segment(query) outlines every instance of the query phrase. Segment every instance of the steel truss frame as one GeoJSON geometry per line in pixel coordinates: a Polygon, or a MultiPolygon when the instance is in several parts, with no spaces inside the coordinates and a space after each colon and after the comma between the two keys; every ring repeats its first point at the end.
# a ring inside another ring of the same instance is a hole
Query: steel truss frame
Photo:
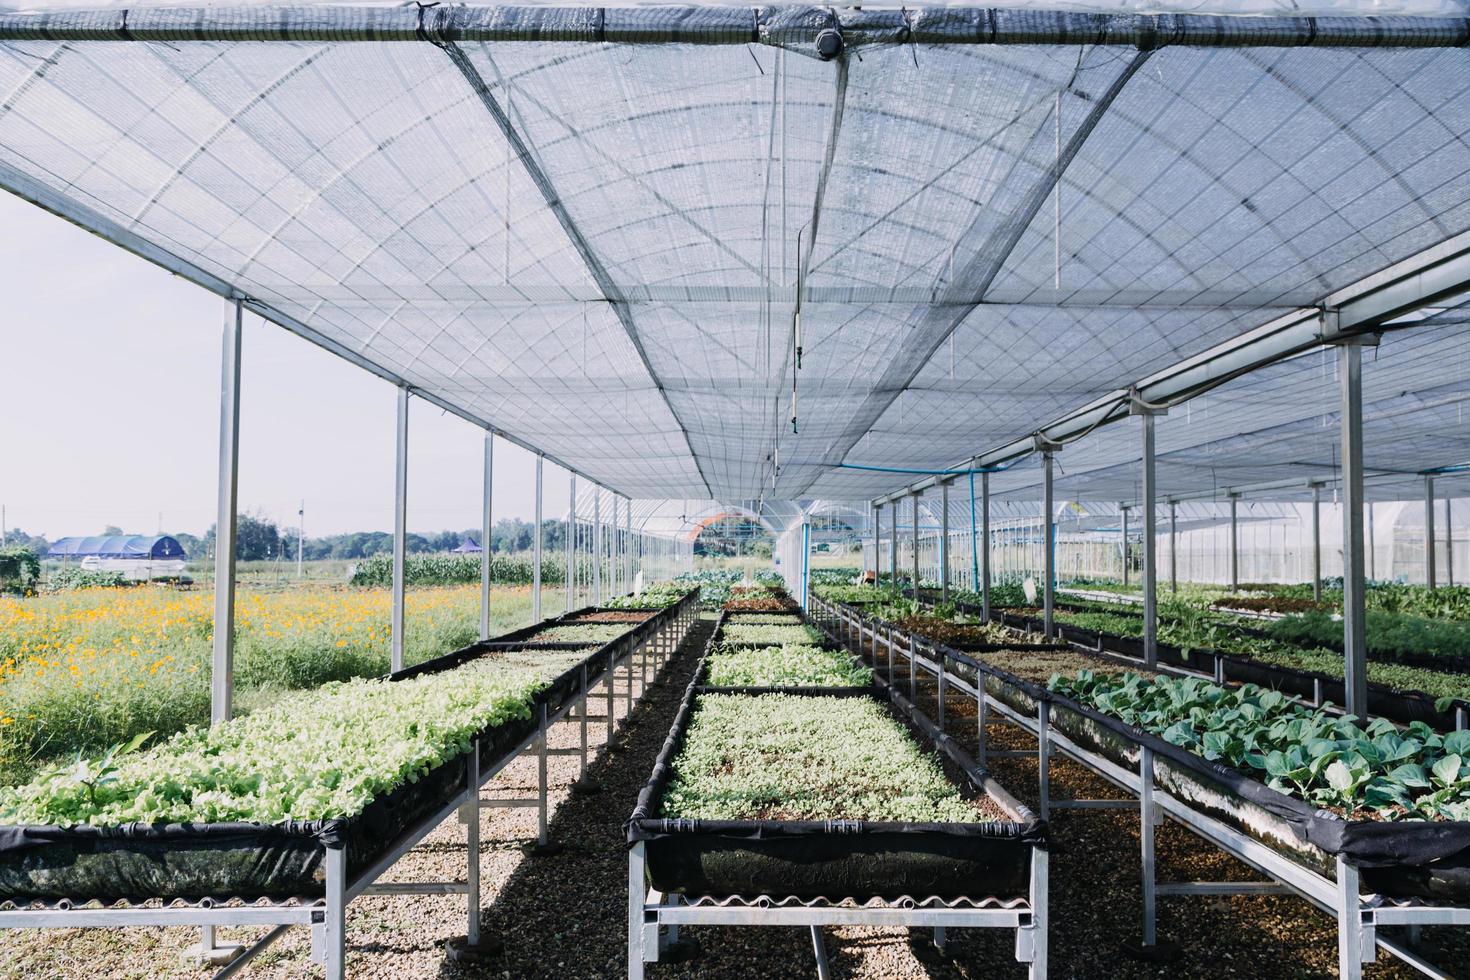
{"type": "Polygon", "coordinates": [[[1048,702],[1039,702],[1035,716],[1021,713],[983,691],[983,681],[974,684],[953,670],[944,647],[905,633],[894,626],[872,624],[850,607],[813,598],[818,625],[828,636],[881,669],[879,646],[886,648],[887,675],[891,683],[897,655],[908,661],[910,691],[915,691],[919,669],[935,678],[939,688],[937,728],[944,730],[943,705],[949,687],[977,700],[978,761],[983,768],[989,758],[1026,757],[1038,760],[1039,813],[1046,820],[1052,809],[1137,809],[1141,823],[1143,907],[1142,923],[1143,945],[1152,947],[1156,940],[1157,898],[1164,896],[1252,894],[1285,894],[1298,896],[1337,919],[1339,972],[1343,980],[1361,980],[1363,964],[1373,962],[1379,947],[1427,976],[1447,980],[1452,976],[1422,957],[1411,940],[1381,934],[1380,927],[1408,927],[1411,936],[1422,926],[1470,926],[1470,909],[1360,895],[1359,869],[1338,856],[1334,880],[1306,868],[1240,831],[1198,811],[1154,784],[1152,751],[1142,747],[1138,769],[1125,769],[1053,729],[1048,702]],[[1270,879],[1256,882],[1158,882],[1155,866],[1154,829],[1166,816],[1270,879]],[[1049,765],[1057,752],[1077,762],[1138,801],[1106,799],[1051,799],[1049,765]],[[1012,724],[1037,739],[1037,751],[988,752],[986,726],[993,721],[1012,724]]]}
{"type": "MultiPolygon", "coordinates": [[[[135,906],[77,907],[64,900],[44,907],[0,908],[0,929],[39,928],[108,928],[154,926],[202,927],[205,931],[204,954],[215,950],[212,929],[224,926],[273,926],[264,936],[240,951],[214,975],[214,980],[231,978],[295,925],[311,928],[311,959],[325,967],[327,980],[345,980],[346,907],[358,897],[390,895],[465,895],[467,902],[466,948],[475,949],[480,943],[479,810],[507,807],[537,807],[539,846],[549,844],[547,758],[553,754],[581,754],[581,776],[586,777],[588,702],[593,693],[584,662],[579,689],[553,713],[543,703],[537,728],[493,766],[480,770],[478,738],[470,751],[468,787],[405,831],[381,857],[358,875],[348,877],[344,849],[326,849],[325,897],[297,903],[227,905],[208,900],[149,908],[135,906]],[[457,814],[466,831],[467,865],[465,881],[377,882],[398,861],[444,821],[457,814]],[[539,756],[537,799],[484,799],[479,796],[485,784],[529,749],[539,756]],[[556,722],[575,717],[581,725],[581,743],[578,749],[549,749],[548,732],[556,722]]],[[[632,712],[635,660],[641,677],[640,700],[649,685],[649,669],[658,674],[698,619],[698,594],[695,590],[675,605],[663,623],[637,643],[618,650],[619,642],[612,643],[604,676],[607,699],[606,722],[610,742],[615,730],[614,693],[617,664],[627,664],[627,716],[632,712]]]]}

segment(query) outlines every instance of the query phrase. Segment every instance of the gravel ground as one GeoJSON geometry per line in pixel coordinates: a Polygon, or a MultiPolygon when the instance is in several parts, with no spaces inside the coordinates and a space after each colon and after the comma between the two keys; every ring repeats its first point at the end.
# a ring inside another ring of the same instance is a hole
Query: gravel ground
{"type": "MultiPolygon", "coordinates": [[[[621,729],[619,752],[601,751],[606,722],[592,721],[589,736],[598,754],[588,773],[605,788],[597,796],[573,797],[565,789],[577,774],[577,757],[552,756],[552,837],[566,847],[557,857],[526,857],[520,848],[536,836],[535,809],[485,811],[482,816],[482,929],[504,944],[503,951],[478,963],[450,963],[443,953],[447,942],[465,931],[462,897],[372,897],[353,902],[348,915],[348,970],[354,978],[601,978],[625,974],[626,860],[622,827],[648,774],[711,625],[705,620],[668,667],[665,685],[653,686],[621,729]]],[[[1299,900],[1275,897],[1169,898],[1160,901],[1159,935],[1183,946],[1181,959],[1164,965],[1136,960],[1124,945],[1139,938],[1138,819],[1123,811],[1059,811],[1053,818],[1051,960],[1053,977],[1324,977],[1335,975],[1335,925],[1299,900]]],[[[180,952],[198,937],[189,929],[9,932],[0,946],[0,977],[113,979],[205,978],[210,972],[181,962],[180,952]]],[[[995,929],[952,932],[948,958],[936,960],[904,930],[843,928],[824,930],[834,976],[866,978],[1022,977],[1025,970],[1012,957],[1012,934],[995,929]]],[[[691,962],[649,964],[651,979],[815,977],[808,932],[798,928],[749,929],[706,927],[686,930],[702,949],[691,962]]],[[[1173,824],[1165,823],[1157,833],[1160,879],[1248,880],[1249,870],[1173,824]]],[[[393,870],[392,880],[463,878],[465,849],[463,829],[451,821],[437,829],[393,870]]],[[[321,971],[307,960],[308,933],[297,928],[247,967],[242,976],[254,978],[321,977],[321,971]]],[[[1076,764],[1054,761],[1051,783],[1056,797],[1106,798],[1117,793],[1076,764]]],[[[515,761],[486,788],[486,796],[535,795],[536,759],[515,761]]],[[[1035,763],[998,759],[994,775],[1017,796],[1034,806],[1035,763]]],[[[973,703],[953,694],[946,708],[956,733],[973,729],[973,703]]],[[[1035,744],[1013,727],[995,725],[988,734],[994,748],[1031,748],[1035,744]]],[[[1419,976],[1382,956],[1367,974],[1376,979],[1419,976]]],[[[1441,962],[1470,964],[1470,946],[1456,936],[1441,962]]],[[[575,747],[579,736],[575,724],[553,728],[552,747],[575,747]]],[[[225,938],[249,939],[263,930],[222,930],[225,938]]],[[[1425,929],[1431,945],[1442,938],[1425,929]]]]}

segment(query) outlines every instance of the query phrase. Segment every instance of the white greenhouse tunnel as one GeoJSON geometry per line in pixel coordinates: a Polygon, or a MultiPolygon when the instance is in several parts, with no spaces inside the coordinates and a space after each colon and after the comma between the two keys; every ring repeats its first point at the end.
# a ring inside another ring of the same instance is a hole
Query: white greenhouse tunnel
{"type": "MultiPolygon", "coordinates": [[[[1238,504],[1238,583],[1305,583],[1313,579],[1312,504],[1240,500],[1238,504]]],[[[1161,589],[1173,582],[1230,585],[1230,509],[1227,502],[1192,501],[1177,503],[1177,533],[1171,550],[1168,506],[1159,507],[1157,548],[1161,589]]],[[[1056,566],[1059,583],[1082,579],[1123,580],[1122,526],[1117,505],[1063,501],[1057,505],[1056,566]]],[[[1425,517],[1423,503],[1381,500],[1365,507],[1367,579],[1427,585],[1430,571],[1425,558],[1425,517]]],[[[1012,502],[991,507],[991,568],[995,582],[1017,577],[1041,580],[1043,524],[1039,506],[1012,502]]],[[[1470,505],[1462,498],[1450,500],[1436,499],[1433,529],[1435,585],[1470,584],[1470,505]]],[[[953,588],[976,591],[976,559],[973,554],[968,512],[957,512],[952,500],[949,534],[949,582],[953,588]]],[[[1325,495],[1321,507],[1321,577],[1329,579],[1343,576],[1341,506],[1325,495]]],[[[921,498],[918,561],[921,582],[941,584],[939,511],[921,498]]],[[[900,512],[897,551],[900,576],[911,577],[913,566],[912,516],[907,504],[900,512]]],[[[1128,580],[1136,585],[1141,577],[1141,518],[1135,509],[1130,515],[1128,580]]],[[[877,566],[886,576],[891,570],[892,532],[885,507],[877,566]]],[[[864,569],[874,568],[872,524],[868,519],[863,534],[864,569]]],[[[800,540],[793,534],[789,547],[799,550],[800,540]]]]}

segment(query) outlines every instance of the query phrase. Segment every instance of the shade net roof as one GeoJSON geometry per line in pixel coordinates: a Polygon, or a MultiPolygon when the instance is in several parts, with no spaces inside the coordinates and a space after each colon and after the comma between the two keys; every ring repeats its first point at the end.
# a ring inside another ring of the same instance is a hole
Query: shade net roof
{"type": "MultiPolygon", "coordinates": [[[[1263,0],[1245,17],[1157,13],[969,9],[418,7],[354,6],[58,9],[0,14],[0,185],[30,198],[475,421],[512,436],[628,497],[731,501],[862,500],[905,481],[886,469],[937,469],[1033,430],[1039,423],[1470,230],[1470,5],[1458,2],[1316,3],[1313,20],[1263,0]],[[847,49],[824,62],[814,47],[821,30],[839,30],[847,49]]],[[[1330,467],[1331,365],[1318,353],[1280,364],[1160,422],[1160,486],[1166,493],[1308,475],[1330,467]]],[[[1451,434],[1466,381],[1459,322],[1391,333],[1366,370],[1370,476],[1470,460],[1463,427],[1451,434]]],[[[1132,497],[1130,426],[1111,426],[1060,456],[1065,480],[1087,481],[1090,500],[1132,497]]],[[[997,493],[1033,494],[1034,465],[1024,462],[994,479],[997,493]]]]}

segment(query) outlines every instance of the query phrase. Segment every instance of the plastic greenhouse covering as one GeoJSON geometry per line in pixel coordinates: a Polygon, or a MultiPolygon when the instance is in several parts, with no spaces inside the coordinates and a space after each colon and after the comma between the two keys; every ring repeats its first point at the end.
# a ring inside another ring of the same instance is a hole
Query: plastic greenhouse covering
{"type": "MultiPolygon", "coordinates": [[[[1332,295],[1470,231],[1470,5],[1460,0],[1219,4],[1054,2],[1051,9],[669,6],[121,5],[94,10],[81,3],[0,5],[0,184],[475,422],[520,440],[635,503],[635,527],[679,533],[666,501],[752,511],[779,533],[799,524],[814,500],[862,501],[1031,433],[1046,421],[1332,295]],[[817,37],[837,31],[845,48],[823,61],[817,37]]],[[[1160,496],[1275,483],[1288,498],[1335,473],[1336,366],[1330,351],[1318,346],[1173,406],[1158,422],[1160,496]]],[[[1441,294],[1433,308],[1395,322],[1363,366],[1369,494],[1417,497],[1414,474],[1470,459],[1464,309],[1441,294]]],[[[1138,444],[1132,426],[1102,426],[1058,455],[1058,494],[1110,502],[1136,499],[1138,444]]],[[[1040,474],[1032,458],[991,476],[996,499],[1036,500],[1040,474]]],[[[950,507],[969,513],[958,484],[950,507]]]]}
{"type": "Polygon", "coordinates": [[[91,557],[114,559],[183,559],[187,557],[181,545],[174,537],[166,535],[106,535],[102,536],[70,537],[62,538],[51,544],[48,553],[49,558],[72,559],[91,557]]]}

